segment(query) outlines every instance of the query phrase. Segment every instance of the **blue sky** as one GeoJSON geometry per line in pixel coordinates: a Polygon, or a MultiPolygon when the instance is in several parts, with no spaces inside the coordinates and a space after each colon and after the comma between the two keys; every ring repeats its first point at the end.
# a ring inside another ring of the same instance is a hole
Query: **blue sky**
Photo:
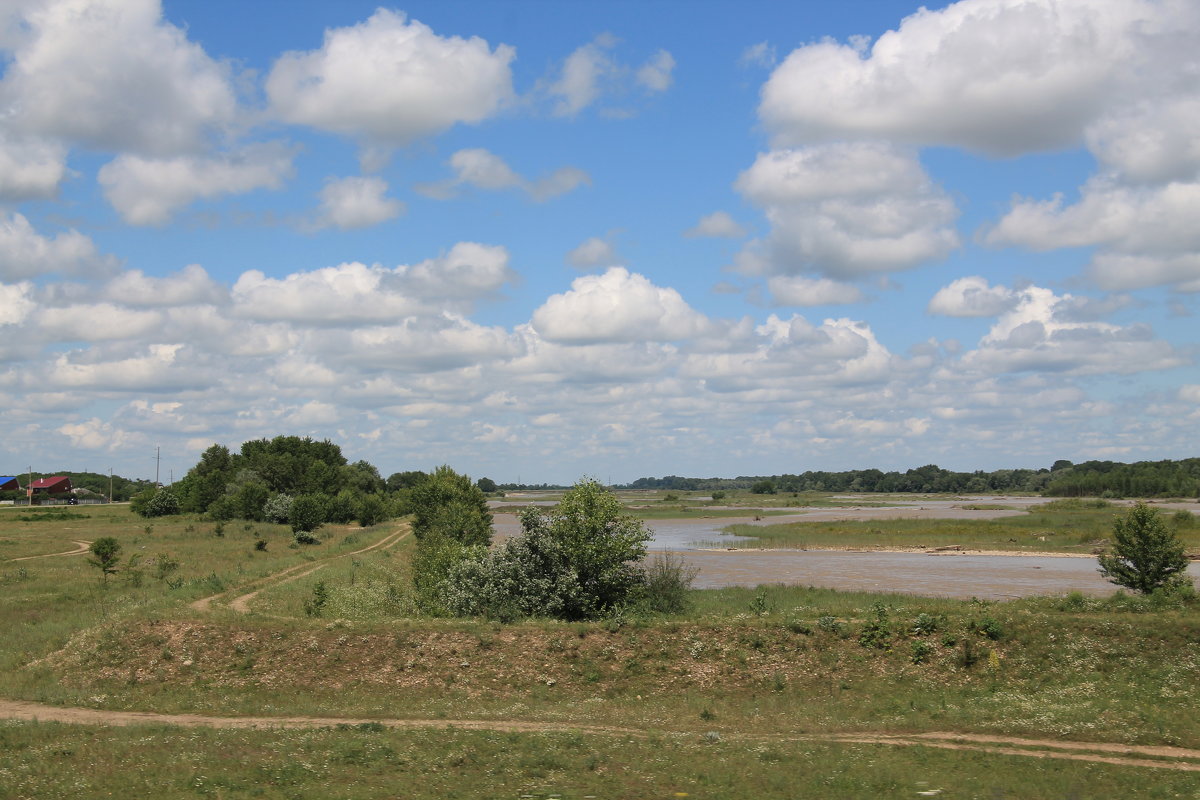
{"type": "Polygon", "coordinates": [[[1200,98],[1194,86],[1200,10],[1185,0],[972,0],[924,9],[906,2],[370,3],[113,0],[17,0],[0,11],[0,393],[6,416],[0,466],[152,473],[155,446],[178,477],[206,446],[286,433],[332,439],[387,473],[444,464],[501,481],[568,482],[585,473],[620,482],[646,475],[735,475],[935,464],[957,469],[1048,466],[1057,458],[1135,460],[1193,456],[1200,402],[1196,316],[1200,289],[1200,98]]]}

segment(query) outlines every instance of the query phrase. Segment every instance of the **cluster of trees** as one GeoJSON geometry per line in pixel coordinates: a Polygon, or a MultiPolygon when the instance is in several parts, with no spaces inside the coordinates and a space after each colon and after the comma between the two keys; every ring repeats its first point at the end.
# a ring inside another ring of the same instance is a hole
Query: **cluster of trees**
{"type": "Polygon", "coordinates": [[[220,444],[211,445],[184,478],[169,488],[150,489],[132,498],[132,510],[146,517],[178,513],[199,513],[217,521],[240,519],[290,524],[296,532],[310,532],[326,522],[341,523],[356,521],[366,527],[407,512],[407,496],[425,475],[420,472],[397,473],[385,481],[375,467],[366,461],[348,462],[338,445],[305,437],[281,436],[245,442],[237,453],[220,444]]]}
{"type": "Polygon", "coordinates": [[[954,472],[931,464],[902,472],[870,469],[835,472],[821,471],[765,476],[740,476],[736,478],[693,478],[674,476],[640,478],[621,488],[690,491],[746,489],[761,493],[813,491],[878,493],[909,492],[932,493],[1040,492],[1052,496],[1200,496],[1200,458],[1178,461],[1140,462],[1133,464],[1105,461],[1091,461],[1077,464],[1064,460],[1056,461],[1052,467],[1039,469],[1004,469],[992,471],[954,472]]]}
{"type": "Polygon", "coordinates": [[[429,613],[462,616],[482,616],[504,620],[535,616],[575,621],[615,616],[636,605],[659,611],[680,610],[693,574],[677,564],[654,564],[648,571],[642,564],[651,532],[642,522],[624,513],[616,497],[594,480],[581,480],[551,509],[528,507],[520,515],[522,534],[489,549],[492,518],[479,485],[443,466],[413,491],[413,529],[418,542],[413,568],[414,583],[420,605],[429,613]]]}

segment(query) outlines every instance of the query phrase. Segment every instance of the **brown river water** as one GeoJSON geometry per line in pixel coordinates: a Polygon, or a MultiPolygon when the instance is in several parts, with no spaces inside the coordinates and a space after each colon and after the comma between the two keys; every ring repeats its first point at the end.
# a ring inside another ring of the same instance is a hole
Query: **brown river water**
{"type": "MultiPolygon", "coordinates": [[[[764,525],[804,520],[817,521],[852,519],[923,518],[989,519],[1026,512],[1013,510],[974,510],[963,508],[964,504],[986,502],[1025,506],[1047,501],[1040,498],[988,498],[928,500],[884,508],[842,508],[796,509],[794,514],[754,520],[753,516],[742,518],[647,520],[655,535],[650,545],[651,552],[674,552],[698,569],[695,588],[749,587],[775,583],[823,587],[852,591],[893,592],[931,596],[1001,600],[1033,595],[1056,595],[1077,591],[1090,595],[1109,595],[1117,588],[1100,577],[1094,557],[1033,556],[1029,555],[931,554],[916,552],[803,550],[721,550],[736,538],[720,532],[727,525],[745,523],[764,525]]],[[[496,513],[495,524],[498,539],[518,534],[521,528],[512,514],[496,513]]],[[[1200,503],[1164,505],[1166,511],[1182,508],[1200,512],[1200,503]]],[[[1192,562],[1188,571],[1200,578],[1200,562],[1192,562]]]]}

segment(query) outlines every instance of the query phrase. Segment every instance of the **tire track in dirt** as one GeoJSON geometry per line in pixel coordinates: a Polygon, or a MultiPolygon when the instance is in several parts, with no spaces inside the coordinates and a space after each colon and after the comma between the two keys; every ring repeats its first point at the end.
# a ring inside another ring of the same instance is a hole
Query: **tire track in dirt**
{"type": "MultiPolygon", "coordinates": [[[[24,721],[106,726],[163,725],[190,728],[243,729],[309,729],[347,725],[377,724],[396,729],[468,730],[525,733],[575,733],[644,739],[653,735],[692,737],[706,735],[696,731],[650,731],[646,729],[571,723],[516,720],[375,719],[346,717],[276,716],[225,717],[210,715],[105,710],[73,707],[58,707],[27,701],[0,699],[0,718],[24,721]]],[[[1057,741],[953,732],[894,734],[863,732],[792,735],[726,733],[725,737],[732,740],[855,743],[971,751],[1000,755],[1089,762],[1125,766],[1200,772],[1200,750],[1163,746],[1146,746],[1115,743],[1057,741]]]]}
{"type": "MultiPolygon", "coordinates": [[[[336,560],[380,549],[390,548],[404,539],[412,532],[407,522],[398,528],[374,543],[358,550],[321,559],[315,566],[313,562],[298,564],[268,576],[254,580],[248,585],[255,588],[250,592],[239,596],[230,602],[228,607],[238,613],[244,614],[249,613],[249,602],[263,590],[304,577],[336,560]]],[[[213,603],[232,592],[228,590],[189,603],[191,608],[204,612],[211,611],[213,603]]]]}
{"type": "Polygon", "coordinates": [[[77,549],[55,553],[35,555],[8,559],[9,562],[23,561],[42,558],[78,555],[87,553],[92,542],[88,541],[74,541],[73,543],[77,545],[77,549]]]}

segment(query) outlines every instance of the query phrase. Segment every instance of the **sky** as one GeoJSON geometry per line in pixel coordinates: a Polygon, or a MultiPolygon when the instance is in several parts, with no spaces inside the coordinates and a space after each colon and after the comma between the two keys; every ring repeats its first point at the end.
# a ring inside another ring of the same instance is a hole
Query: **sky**
{"type": "Polygon", "coordinates": [[[1055,460],[1194,458],[1200,409],[1200,5],[1188,0],[969,0],[942,6],[885,0],[836,2],[415,2],[393,7],[347,0],[5,0],[0,22],[0,474],[77,469],[139,477],[180,478],[207,447],[284,434],[329,439],[388,473],[443,465],[502,482],[630,481],[646,475],[735,476],[938,464],[954,470],[1049,467],[1055,460]]]}

